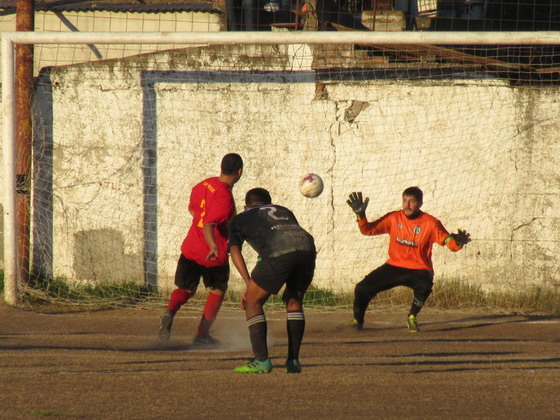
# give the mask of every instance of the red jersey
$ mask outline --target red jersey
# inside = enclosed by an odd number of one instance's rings
[[[204,180],[192,188],[190,199],[189,210],[193,216],[193,222],[181,246],[181,252],[187,258],[207,267],[222,266],[228,263],[227,247],[228,231],[228,223],[235,212],[235,205],[230,186],[216,177]],[[214,230],[215,241],[218,247],[218,257],[214,260],[205,259],[209,252],[209,248],[204,238],[203,226],[209,223],[216,223]]]
[[[459,251],[462,247],[457,244],[438,219],[422,211],[416,219],[408,219],[402,210],[398,210],[389,213],[374,222],[368,222],[365,218],[358,221],[360,232],[365,235],[377,235],[386,233],[390,235],[389,252],[389,258],[386,263],[399,267],[413,269],[427,269],[433,273],[432,254],[432,244],[436,243],[442,246],[446,245],[453,252]]]

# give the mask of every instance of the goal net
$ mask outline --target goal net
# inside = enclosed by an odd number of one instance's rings
[[[243,210],[244,193],[255,186],[269,189],[274,202],[292,209],[302,226],[314,236],[319,253],[311,299],[348,295],[360,279],[387,259],[387,236],[362,237],[346,200],[350,192],[360,191],[371,200],[366,214],[371,221],[400,206],[403,189],[418,185],[424,192],[423,210],[439,218],[448,230],[467,229],[475,240],[458,254],[434,245],[435,281],[460,281],[495,290],[527,287],[558,288],[560,147],[557,140],[560,126],[560,38],[556,32],[483,33],[479,32],[347,32],[179,33],[8,33],[3,36],[3,190],[4,280],[7,298],[34,296],[39,299],[106,299],[110,302],[162,300],[171,292],[180,246],[192,220],[187,210],[191,186],[203,179],[218,175],[221,157],[228,152],[240,153],[245,163],[244,175],[233,190],[238,212]],[[13,90],[13,45],[28,44],[44,52],[54,48],[64,65],[44,59],[37,69],[34,85],[30,204],[29,278],[21,282],[21,256],[17,256],[18,226],[15,215],[20,193],[16,187]],[[125,51],[138,44],[154,46],[152,51],[105,60],[67,62],[73,51],[95,46],[97,51]],[[298,181],[310,171],[323,177],[326,190],[316,199],[305,198],[298,192]],[[240,290],[243,283],[233,268],[229,289]],[[253,266],[257,257],[246,245],[247,264]]]

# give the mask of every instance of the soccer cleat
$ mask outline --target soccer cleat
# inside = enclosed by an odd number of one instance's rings
[[[159,337],[162,342],[166,342],[169,340],[171,332],[171,328],[173,323],[173,316],[170,312],[166,312],[161,318],[160,323],[158,334]]]
[[[233,372],[244,373],[269,373],[272,369],[272,365],[270,359],[266,359],[265,361],[260,361],[256,359],[251,362],[245,365],[235,368]]]
[[[416,316],[412,315],[409,315],[407,319],[408,331],[411,332],[418,332],[420,331],[418,326]]]
[[[363,328],[363,322],[360,322],[355,319],[354,319],[348,324],[357,330],[362,330]]]
[[[205,336],[195,336],[194,341],[193,339],[193,344],[199,346],[216,346],[221,344],[221,342],[209,334]]]
[[[286,373],[301,373],[301,366],[298,360],[296,359],[288,359],[286,362]]]

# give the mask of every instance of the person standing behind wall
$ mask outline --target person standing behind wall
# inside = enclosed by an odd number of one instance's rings
[[[258,31],[258,13],[260,1],[258,0],[225,0],[226,6],[226,12],[228,24],[228,31]]]

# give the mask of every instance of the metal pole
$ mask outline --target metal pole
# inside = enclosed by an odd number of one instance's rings
[[[3,152],[4,195],[3,200],[4,235],[4,300],[11,305],[17,305],[17,227],[16,180],[15,160],[16,162],[15,133],[15,96],[14,91],[15,87],[14,68],[14,44],[10,39],[2,38],[2,76]]]
[[[225,45],[246,44],[346,44],[350,43],[359,44],[394,45],[428,44],[439,45],[494,45],[498,44],[509,45],[523,44],[546,45],[560,45],[560,31],[525,32],[521,31],[503,32],[480,31],[466,32],[436,32],[420,31],[400,32],[378,31],[325,31],[321,32],[303,31],[281,32],[223,32],[101,32],[3,32],[2,38],[7,37],[17,44],[108,44],[117,43],[140,44],[154,44],[161,43],[190,45],[217,44]]]

